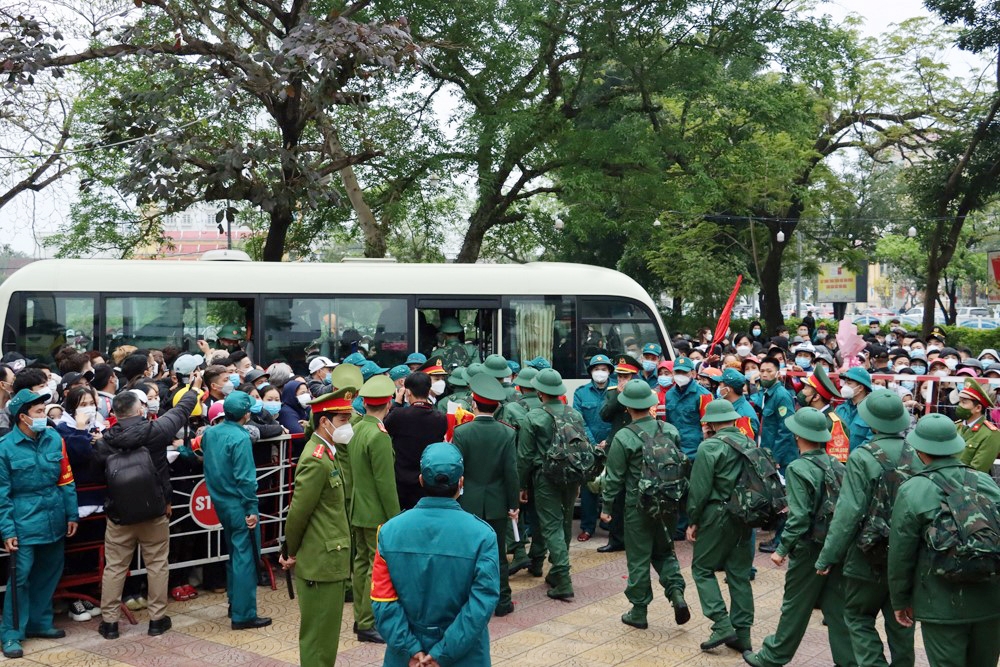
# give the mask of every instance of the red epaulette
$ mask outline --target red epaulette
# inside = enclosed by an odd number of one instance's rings
[[[994,424],[988,420],[984,420],[983,425],[987,427],[990,430],[994,431],[998,431],[998,427]]]
[[[388,434],[387,430],[382,422],[378,422],[378,426],[380,430],[384,433]]]
[[[316,458],[322,458],[324,454],[324,450],[328,448],[323,444],[318,444],[313,451],[312,456]]]

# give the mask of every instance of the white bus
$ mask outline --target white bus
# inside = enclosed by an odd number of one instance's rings
[[[400,364],[414,349],[428,355],[439,343],[438,327],[443,317],[457,317],[464,327],[464,339],[475,346],[481,358],[496,351],[522,364],[538,355],[548,359],[568,379],[586,378],[586,360],[596,352],[638,354],[645,342],[659,342],[668,358],[673,357],[668,336],[652,299],[634,280],[616,271],[591,266],[559,263],[499,264],[406,264],[354,261],[339,264],[212,261],[207,257],[193,261],[44,260],[27,265],[0,285],[0,320],[3,324],[2,353],[14,351],[52,365],[55,352],[68,342],[81,351],[98,350],[106,357],[122,344],[161,350],[171,347],[196,354],[198,337],[214,340],[219,327],[231,323],[247,328],[246,351],[260,365],[286,360],[298,373],[305,373],[308,355],[321,354],[339,360],[358,349],[385,368]],[[227,260],[243,253],[221,253]]]

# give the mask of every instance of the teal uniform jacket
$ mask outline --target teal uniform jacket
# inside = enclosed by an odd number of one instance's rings
[[[754,436],[753,437],[755,440],[760,434],[760,421],[756,412],[747,399],[745,394],[733,402],[733,406],[738,414],[749,419]]]
[[[412,509],[390,520],[380,528],[373,572],[371,594],[377,629],[387,643],[383,665],[390,667],[406,667],[411,657],[419,652],[428,653],[443,667],[483,667],[491,664],[488,625],[499,599],[499,558],[496,535],[484,521],[467,512],[454,499],[425,497]]]
[[[477,416],[474,420],[456,427],[452,442],[462,454],[465,467],[464,493],[458,500],[463,509],[485,520],[502,520],[508,518],[508,511],[519,508],[519,486],[516,465],[516,431],[510,426],[496,420],[491,416]]]
[[[845,400],[833,410],[840,417],[844,424],[846,430],[849,424],[851,424],[858,413],[857,407],[851,400]]]
[[[573,408],[583,416],[588,436],[593,444],[599,444],[608,438],[611,430],[611,424],[601,418],[601,410],[605,403],[606,396],[609,392],[609,387],[600,388],[592,381],[577,388],[574,393],[573,400]],[[616,388],[611,390],[617,394]]]
[[[794,400],[789,390],[779,382],[775,382],[771,387],[762,389],[751,397],[751,401],[761,409],[763,417],[760,445],[769,449],[776,463],[783,468],[798,458],[799,454],[795,439],[784,423],[784,419],[795,412]]]
[[[876,445],[884,451],[892,463],[898,466],[903,451],[910,448],[902,439],[894,435],[877,434],[865,445],[850,453],[835,511],[825,542],[815,565],[817,570],[825,570],[832,566],[842,564],[844,576],[867,581],[885,581],[886,572],[874,570],[859,548],[857,542],[863,520],[867,515],[877,481],[882,475],[882,468],[872,453],[871,446]],[[919,470],[924,466],[914,452],[911,466]]]
[[[57,542],[66,535],[68,522],[78,522],[77,498],[72,473],[62,439],[54,428],[47,428],[34,439],[27,436],[17,426],[0,440],[0,533],[3,539],[17,537],[20,546],[41,545]]]
[[[927,475],[941,476],[956,486],[962,486],[967,467],[953,456],[931,462],[922,473],[907,480],[901,487],[893,509],[889,543],[888,572],[891,601],[894,611],[912,607],[914,620],[943,625],[971,623],[1000,617],[1000,580],[972,583],[953,583],[934,573],[931,552],[924,542],[925,532],[938,513],[945,494]],[[977,472],[979,491],[994,503],[1000,504],[1000,489],[988,474]]]
[[[852,452],[869,441],[873,437],[873,432],[861,416],[856,405],[851,401],[845,401],[835,409],[835,413],[842,418],[845,431],[849,438],[850,444],[850,451]]]
[[[701,423],[701,413],[704,403],[708,401],[702,398],[711,399],[711,394],[693,379],[688,385],[682,388],[675,384],[666,393],[664,402],[666,421],[674,425],[680,434],[680,443],[681,449],[688,458],[694,459],[698,451],[703,438]]]
[[[246,430],[238,423],[227,420],[222,423],[208,428],[202,437],[202,448],[204,456],[204,474],[207,487],[223,524],[231,523],[238,526],[246,516],[258,514],[257,482],[250,437]]]

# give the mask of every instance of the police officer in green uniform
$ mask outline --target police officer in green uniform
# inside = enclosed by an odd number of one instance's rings
[[[350,440],[352,404],[356,391],[352,386],[318,397],[311,404],[315,429],[300,458],[295,472],[294,489],[285,526],[287,557],[283,556],[278,560],[284,569],[294,568],[300,613],[299,644],[300,664],[307,667],[331,667],[337,658],[346,584],[350,581],[351,533],[347,516],[344,480],[336,452],[336,440]]]
[[[529,569],[532,575],[538,577],[542,576],[543,563],[547,552],[544,545],[544,538],[537,528],[538,523],[533,500],[530,493],[530,480],[519,480],[523,484],[529,484],[529,496],[527,502],[521,503],[518,524],[519,541],[514,542],[511,534],[509,541],[509,551],[513,554],[509,574],[513,575],[524,569]],[[531,383],[539,371],[531,366],[526,366],[520,370],[513,383],[519,390],[519,397],[517,401],[511,402],[503,406],[504,421],[514,427],[518,433],[525,427],[527,415],[529,411],[540,406],[540,401]],[[529,528],[531,532],[530,554],[525,552]]]
[[[333,370],[331,376],[332,388],[334,392],[343,389],[354,389],[363,385],[363,377],[359,367],[348,363],[342,363]],[[351,502],[353,490],[353,479],[350,461],[348,441],[343,442],[335,441],[336,455],[337,461],[344,483],[345,500],[348,517],[351,513]],[[363,418],[356,413],[351,414],[351,425],[353,426]]]
[[[225,421],[206,430],[202,440],[205,482],[222,526],[229,557],[227,564],[227,590],[232,612],[232,630],[238,630],[264,627],[271,624],[271,619],[257,616],[256,602],[257,572],[255,563],[259,558],[260,535],[256,472],[253,459],[251,439],[244,426],[249,420],[253,399],[243,391],[233,391],[224,401]]]
[[[546,593],[553,599],[568,600],[574,598],[568,550],[575,502],[579,491],[578,484],[563,485],[555,483],[543,474],[542,466],[553,439],[554,432],[558,425],[556,419],[577,419],[582,426],[582,416],[559,400],[567,392],[559,372],[550,368],[539,372],[531,382],[542,404],[528,413],[525,426],[519,433],[518,454],[518,471],[522,489],[522,499],[528,495],[526,479],[532,481],[536,512],[539,520],[538,527],[545,540],[551,566],[546,581],[553,587]]]
[[[742,469],[743,457],[731,446],[715,435],[723,435],[745,447],[756,445],[735,426],[739,416],[727,400],[717,399],[707,405],[702,420],[711,436],[701,442],[692,468],[687,507],[689,522],[686,532],[686,538],[694,543],[692,573],[704,615],[713,621],[711,635],[701,646],[702,650],[709,650],[724,644],[740,651],[750,649],[750,631],[754,618],[754,606],[750,575],[753,554],[750,549],[751,529],[724,508],[732,496]],[[725,571],[732,606],[731,613],[726,607],[715,573],[720,570]]]
[[[466,410],[471,410],[471,393],[468,388],[469,384],[466,373],[465,367],[458,367],[451,372],[447,380],[447,384],[451,386],[453,391],[437,402],[435,407],[439,411],[446,414],[448,410],[448,402],[455,402]]]
[[[815,515],[821,507],[827,469],[842,470],[842,464],[824,451],[831,436],[826,417],[814,408],[803,408],[785,419],[786,426],[796,437],[801,457],[790,464],[785,473],[788,502],[788,516],[781,542],[771,559],[777,566],[789,561],[779,622],[776,633],[765,638],[760,652],[744,651],[744,662],[755,667],[779,667],[791,662],[805,634],[813,609],[819,605],[826,619],[831,650],[835,664],[845,667],[856,666],[847,629],[843,617],[843,590],[838,568],[824,576],[816,572],[815,561],[822,545],[812,537]]]
[[[452,442],[464,459],[464,493],[458,499],[462,508],[484,520],[496,533],[500,572],[500,596],[495,612],[496,616],[505,616],[514,610],[508,578],[507,539],[512,520],[516,521],[519,514],[519,486],[517,474],[517,435],[514,428],[493,418],[493,414],[507,395],[499,380],[481,373],[471,383],[474,420],[457,426],[454,431]]]
[[[442,346],[432,350],[431,357],[440,357],[446,369],[456,366],[467,366],[471,363],[480,361],[481,357],[478,349],[475,345],[463,342],[462,337],[464,333],[464,328],[456,317],[446,317],[441,319],[441,324],[438,331],[445,336]]]
[[[351,522],[355,551],[353,585],[354,609],[358,640],[364,642],[385,643],[374,626],[370,595],[371,587],[371,569],[375,554],[378,527],[400,512],[394,469],[394,453],[391,439],[383,425],[395,388],[393,382],[385,375],[376,375],[365,382],[360,391],[366,414],[354,427],[354,433],[348,446],[353,479],[351,510]]]
[[[1000,502],[1000,490],[990,476],[966,467],[958,457],[967,445],[957,433],[954,423],[942,414],[930,414],[921,418],[906,439],[926,466],[924,470],[902,484],[893,508],[889,546],[888,576],[891,601],[897,621],[907,627],[920,620],[925,650],[930,664],[937,667],[997,666],[1000,652],[1000,578],[972,583],[952,582],[937,572],[924,536],[941,509],[946,494],[939,484],[968,489],[967,477],[971,474],[978,491],[995,506]]]
[[[996,459],[1000,453],[1000,429],[986,418],[985,411],[996,406],[988,393],[974,378],[967,378],[964,386],[959,395],[959,403],[955,410],[955,415],[960,418],[956,422],[959,434],[967,444],[958,458],[964,463],[981,472],[990,472]]]
[[[915,658],[913,627],[905,628],[895,620],[890,602],[886,566],[875,568],[858,547],[858,537],[869,511],[878,481],[884,474],[885,466],[898,469],[903,463],[911,470],[919,471],[923,466],[910,445],[906,444],[901,434],[910,424],[909,415],[900,397],[893,391],[876,390],[858,406],[859,416],[872,428],[874,435],[869,442],[852,451],[848,459],[843,482],[829,531],[815,564],[816,570],[822,574],[828,573],[832,567],[842,565],[844,592],[844,617],[857,663],[865,667],[887,665],[882,641],[876,627],[876,616],[882,611],[892,664],[901,667],[913,667]]]
[[[59,639],[66,633],[53,627],[52,596],[62,575],[66,537],[76,534],[79,519],[74,479],[62,439],[54,428],[49,427],[45,414],[45,404],[50,396],[24,388],[7,403],[13,429],[0,440],[0,531],[6,550],[17,560],[16,581],[8,577],[0,634],[3,654],[8,658],[23,657],[22,641],[26,638]],[[12,589],[17,586],[18,626],[14,626]]]
[[[676,516],[666,524],[651,517],[638,506],[640,482],[644,456],[644,442],[637,429],[651,436],[662,433],[673,442],[674,447],[679,447],[679,435],[675,427],[652,416],[649,409],[659,404],[657,396],[643,379],[629,381],[617,399],[629,411],[632,422],[629,426],[618,431],[611,442],[605,467],[605,478],[602,489],[604,506],[610,508],[619,491],[625,491],[625,546],[628,570],[628,580],[624,594],[633,607],[620,618],[624,624],[643,629],[648,628],[647,607],[654,598],[650,578],[650,564],[659,575],[659,581],[674,608],[676,624],[681,625],[690,620],[690,612],[683,596],[685,585],[670,537],[676,527]],[[604,512],[601,517],[604,522],[613,518]]]

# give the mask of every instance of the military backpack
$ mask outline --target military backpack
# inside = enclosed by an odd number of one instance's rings
[[[449,369],[457,367],[465,367],[470,363],[480,361],[477,359],[472,359],[465,345],[460,343],[452,343],[445,346],[439,354],[444,368]]]
[[[676,519],[680,506],[681,500],[688,490],[689,460],[680,449],[674,437],[665,430],[667,423],[656,421],[657,431],[655,435],[650,434],[636,424],[630,424],[626,428],[638,436],[643,442],[642,461],[638,486],[638,508],[652,518],[660,520]]]
[[[731,496],[726,505],[726,510],[749,527],[773,529],[787,511],[786,495],[776,465],[768,448],[757,447],[748,439],[742,442],[720,433],[716,437],[734,449],[742,459],[741,471]]]
[[[811,456],[805,458],[823,471],[823,480],[814,504],[808,538],[819,544],[823,543],[829,531],[829,527],[833,517],[844,474],[844,466],[839,460],[832,458],[827,459],[822,456]]]
[[[882,568],[887,564],[891,514],[900,486],[915,473],[915,452],[909,445],[904,443],[898,465],[894,465],[887,453],[874,441],[864,445],[882,469],[879,477],[875,482],[872,495],[858,535],[857,545],[863,556],[873,567]]]
[[[553,419],[554,425],[551,441],[542,463],[542,472],[553,483],[560,486],[567,486],[580,483],[594,478],[600,471],[599,467],[603,458],[599,459],[598,450],[589,440],[582,417],[578,412],[567,406],[563,414],[557,414],[543,405],[542,409]]]
[[[941,475],[928,471],[916,473],[931,480],[941,489],[945,496],[938,513],[925,532],[924,539],[932,554],[931,569],[933,573],[955,583],[973,583],[986,581],[1000,575],[1000,511],[991,499],[978,491],[980,479],[974,470],[966,467],[962,484],[956,487]]]

